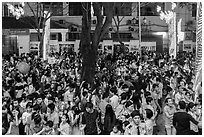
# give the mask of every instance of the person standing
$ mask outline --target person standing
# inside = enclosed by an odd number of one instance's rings
[[[116,121],[116,116],[111,105],[109,103],[106,107],[106,109],[104,121],[104,134],[106,135],[110,135],[111,131],[112,131]]]
[[[97,135],[98,133],[98,125],[97,127],[98,121],[97,123],[98,119],[98,115],[99,115],[97,110],[93,109],[93,103],[89,102],[87,102],[86,107],[86,111],[83,113],[82,118],[82,125],[83,129],[82,127],[81,130],[85,129],[84,130],[85,135]]]
[[[195,125],[202,126],[202,123],[195,120],[191,115],[186,112],[186,103],[183,101],[179,101],[179,111],[174,114],[173,119],[173,126],[175,127],[176,131],[176,135],[190,135],[191,133],[190,126],[190,122],[194,123]]]
[[[124,136],[125,135],[145,135],[145,124],[142,124],[141,121],[141,116],[138,110],[134,110],[131,114],[132,119],[133,119],[130,123],[125,130]]]
[[[173,126],[173,122],[172,124],[173,120],[173,118],[175,111],[176,113],[176,108],[174,104],[173,105],[173,101],[172,98],[168,97],[170,98],[166,98],[165,102],[166,104],[164,107],[163,112],[164,112],[165,128],[168,136],[169,135],[175,135],[175,131],[176,132],[174,127]]]
[[[190,102],[187,106],[187,110],[188,114],[189,114],[196,120],[200,119],[199,118],[197,114],[196,113],[196,108],[195,110],[196,105],[192,102]],[[191,130],[193,135],[198,135],[198,126],[194,124],[191,122],[190,123],[190,128]]]

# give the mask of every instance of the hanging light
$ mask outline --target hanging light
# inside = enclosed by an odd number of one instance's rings
[[[132,20],[132,24],[135,25],[136,24],[136,20],[135,16]]]
[[[143,19],[143,23],[146,24],[147,24],[147,21],[145,17]]]

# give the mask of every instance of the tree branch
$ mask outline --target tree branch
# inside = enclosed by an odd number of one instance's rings
[[[103,24],[101,33],[100,34],[99,41],[100,41],[108,30],[109,29],[109,25],[110,27],[112,23],[113,14],[115,3],[111,2],[112,3],[103,3],[104,8],[107,9],[108,9],[109,12],[107,13],[108,15],[106,17],[105,23]]]

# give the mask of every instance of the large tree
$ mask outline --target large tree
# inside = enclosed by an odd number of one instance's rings
[[[54,14],[62,12],[63,10],[67,8],[68,4],[64,7],[63,7],[62,11],[56,8],[53,6],[60,3],[54,2],[25,2],[24,4],[20,3],[19,4],[14,6],[13,3],[7,3],[9,9],[11,13],[15,16],[17,20],[21,21],[21,22],[29,24],[33,29],[35,29],[38,35],[38,39],[40,42],[40,55],[42,58],[43,54],[43,49],[44,37],[45,33],[46,21],[50,19]],[[25,12],[25,7],[27,7],[26,10],[27,8],[26,12],[29,12],[27,13],[23,13]]]
[[[98,48],[99,43],[104,36],[108,31],[112,23],[112,19],[114,14],[114,7],[115,3],[111,2],[92,2],[94,3],[86,2],[82,2],[82,14],[83,12],[82,21],[82,28],[81,37],[80,50],[82,57],[82,65],[81,80],[85,80],[86,81],[92,85],[94,80],[96,63],[98,58],[97,54]],[[93,6],[94,14],[96,16],[97,20],[96,26],[93,35],[91,39],[91,6]],[[106,12],[107,10],[105,18],[104,15],[103,17],[102,11],[103,7]]]

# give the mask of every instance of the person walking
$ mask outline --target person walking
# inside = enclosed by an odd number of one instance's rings
[[[202,123],[195,120],[191,115],[186,112],[186,103],[183,101],[179,101],[179,107],[178,105],[179,109],[178,112],[175,113],[173,117],[173,126],[175,127],[176,131],[176,135],[188,135],[192,134],[191,130],[190,129],[190,122],[194,123],[195,125],[202,126]]]
[[[98,133],[98,125],[97,127],[98,121],[98,115],[99,115],[97,110],[93,109],[93,103],[89,102],[87,102],[86,107],[86,111],[83,113],[82,118],[82,124],[83,128],[81,128],[81,130],[85,129],[84,130],[85,135],[97,135]]]

